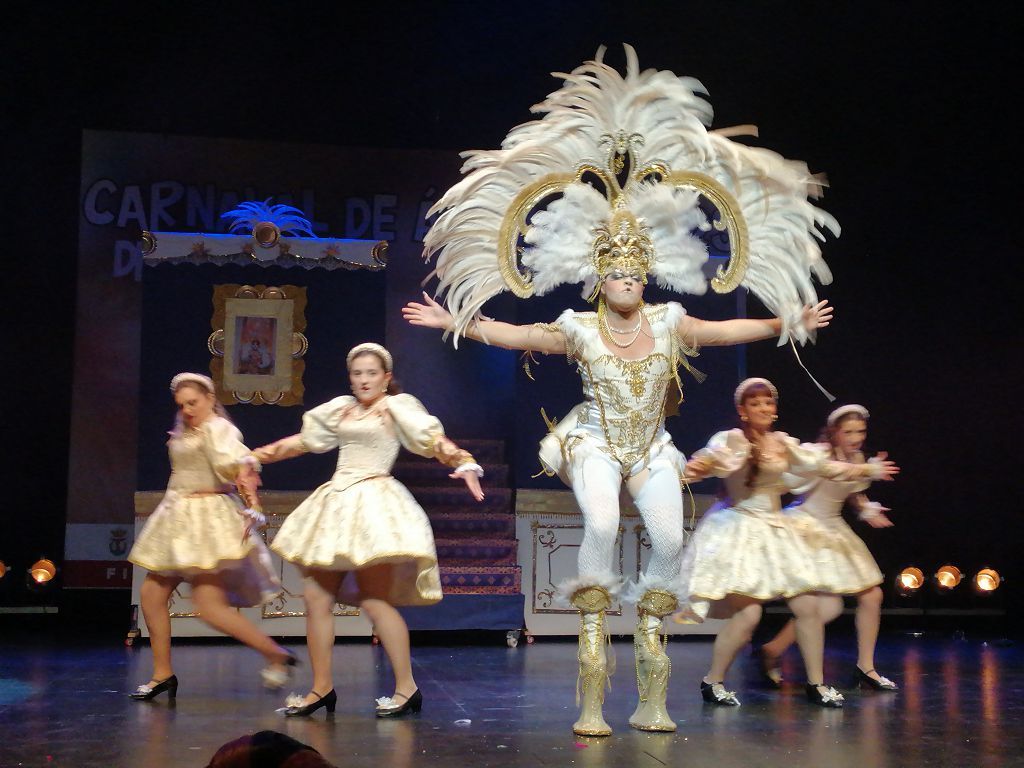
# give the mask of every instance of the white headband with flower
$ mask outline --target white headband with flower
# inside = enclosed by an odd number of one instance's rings
[[[170,383],[170,390],[172,394],[176,393],[178,388],[183,384],[188,383],[195,383],[200,385],[208,392],[212,394],[216,392],[215,384],[211,378],[202,374],[187,372],[177,374],[173,377]]]
[[[734,394],[734,403],[738,406],[742,403],[743,397],[746,390],[756,385],[762,385],[769,389],[773,399],[777,401],[779,398],[777,389],[769,380],[759,377],[747,378],[739,384]]]
[[[358,345],[351,349],[346,358],[346,365],[350,368],[353,360],[360,355],[367,353],[371,353],[379,355],[384,362],[384,367],[386,372],[392,372],[393,368],[393,360],[391,354],[386,348],[379,344],[370,342],[366,342]]]

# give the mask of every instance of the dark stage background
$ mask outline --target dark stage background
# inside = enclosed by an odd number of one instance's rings
[[[875,491],[893,511],[896,529],[863,534],[887,572],[911,561],[930,569],[949,559],[969,569],[986,563],[1020,575],[1021,505],[1015,480],[1021,450],[1019,260],[1020,155],[1014,121],[1021,29],[1011,4],[983,3],[946,9],[935,3],[485,3],[379,4],[374,8],[301,5],[210,4],[43,6],[9,16],[3,120],[5,209],[9,214],[5,277],[4,475],[0,559],[63,551],[82,129],[117,130],[365,147],[450,150],[454,170],[459,149],[496,147],[510,127],[529,118],[528,108],[557,86],[548,72],[570,70],[607,43],[609,62],[622,67],[621,41],[635,45],[642,65],[697,77],[709,90],[717,127],[756,122],[761,144],[827,172],[832,186],[822,205],[843,224],[843,236],[824,248],[836,282],[822,291],[837,307],[837,320],[803,356],[815,374],[843,400],[862,402],[872,410],[871,447],[887,449],[905,469],[898,482]],[[810,438],[830,408],[786,352],[762,343],[747,348],[748,371],[774,379],[782,392],[781,428]],[[538,378],[537,392],[555,393],[553,367],[551,360]],[[549,412],[563,411],[551,396]]]

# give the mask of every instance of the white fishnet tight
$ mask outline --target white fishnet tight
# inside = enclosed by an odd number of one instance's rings
[[[602,452],[594,450],[582,457],[577,455],[573,475],[573,490],[584,520],[584,537],[578,553],[578,567],[580,576],[613,572],[614,547],[619,527],[619,497],[622,480],[619,464]],[[648,533],[652,549],[646,573],[648,578],[669,581],[678,580],[683,543],[683,527],[684,517],[681,490],[675,465],[667,458],[657,458],[639,475],[630,479],[628,486]]]

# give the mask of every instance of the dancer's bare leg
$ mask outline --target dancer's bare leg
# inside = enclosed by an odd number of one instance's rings
[[[335,636],[335,625],[333,611],[337,598],[337,592],[346,573],[316,569],[309,569],[306,574],[304,585],[304,599],[306,607],[307,645],[313,673],[311,692],[305,697],[303,706],[313,703],[333,689],[332,661]]]
[[[761,646],[763,654],[772,659],[779,659],[796,641],[795,622],[791,617],[772,639]]]
[[[742,647],[749,642],[754,630],[761,619],[762,611],[762,604],[750,598],[731,596],[730,601],[737,610],[718,634],[713,645],[712,663],[704,682],[709,683],[716,683],[724,680],[729,668]]]
[[[357,577],[360,593],[360,608],[365,611],[372,623],[391,664],[395,679],[395,695],[400,694],[406,699],[414,694],[418,687],[413,676],[410,651],[409,630],[402,616],[388,601],[388,595],[392,578],[390,565],[380,565],[358,571]]]
[[[858,659],[857,666],[875,680],[881,678],[875,670],[874,653],[880,626],[880,611],[883,597],[882,590],[877,585],[858,594],[855,621],[858,649]]]
[[[171,660],[171,628],[168,604],[171,595],[182,580],[177,577],[162,576],[154,573],[147,573],[140,591],[140,602],[149,633],[153,659],[153,675],[148,685],[152,687],[173,675]]]
[[[192,582],[192,602],[199,612],[202,620],[213,628],[238,640],[263,655],[269,664],[281,664],[289,657],[289,653],[263,632],[229,603],[223,583],[217,574],[206,574],[195,578]]]
[[[761,646],[767,655],[774,658],[782,656],[796,641],[795,622],[791,617],[772,639]],[[819,599],[819,614],[824,624],[828,624],[839,616],[843,609],[842,600],[839,596],[820,594]]]
[[[823,668],[824,642],[824,622],[822,618],[820,597],[809,593],[790,598],[787,602],[795,617],[795,627],[796,641],[799,646],[803,658],[808,682],[821,686],[824,677]]]

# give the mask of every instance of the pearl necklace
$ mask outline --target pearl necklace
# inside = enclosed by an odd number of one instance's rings
[[[607,318],[605,318],[605,322],[607,327],[612,333],[625,334],[633,333],[637,332],[640,328],[642,324],[642,319],[638,321],[637,325],[631,329],[624,329],[612,328],[607,322]]]
[[[621,349],[625,349],[631,346],[638,340],[639,336],[643,329],[643,314],[641,313],[636,326],[631,329],[612,329],[608,321],[606,305],[602,297],[598,307],[598,326],[601,336],[609,343]],[[613,335],[613,333],[628,334],[633,334],[632,338],[627,341],[623,342],[618,341]]]
[[[605,338],[618,348],[627,348],[634,344],[639,337],[642,325],[642,317],[634,329],[624,330],[612,329],[606,318],[604,318],[604,327],[609,333],[605,333]],[[611,334],[616,332],[622,334],[633,333],[632,338],[625,342],[621,342],[614,338]]]

